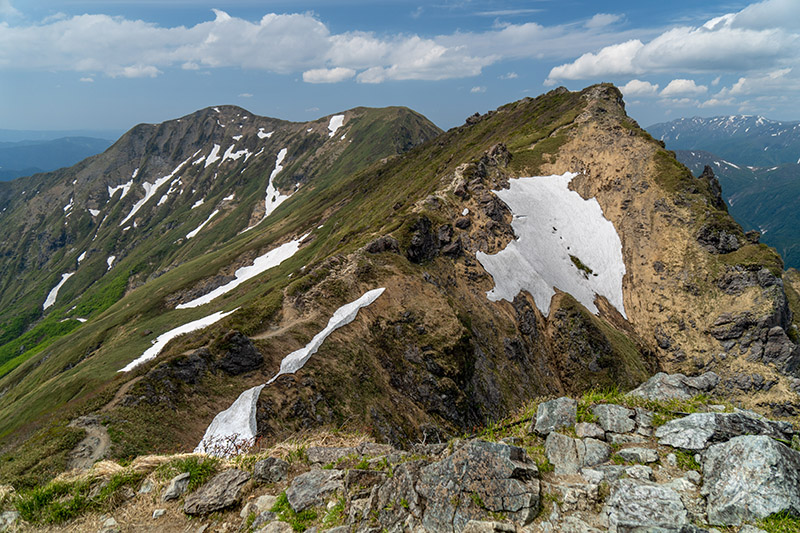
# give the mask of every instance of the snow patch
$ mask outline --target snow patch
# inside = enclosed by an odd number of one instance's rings
[[[119,226],[123,226],[127,221],[135,215],[142,206],[153,197],[154,197],[159,188],[172,179],[175,174],[189,161],[190,157],[182,162],[169,174],[158,179],[152,184],[146,181],[141,184],[145,191],[145,196],[137,202],[135,203],[130,212],[119,224]]]
[[[292,257],[300,248],[300,243],[309,235],[306,234],[301,237],[286,243],[256,258],[252,265],[237,269],[234,274],[235,279],[224,285],[219,287],[208,293],[189,302],[177,305],[176,309],[194,308],[203,305],[228,292],[234,289],[243,283],[282,263],[284,261]]]
[[[259,131],[257,132],[257,136],[261,139],[269,138],[273,135],[274,131],[266,132],[264,132],[264,128],[259,128]]]
[[[218,155],[219,151],[221,147],[219,144],[214,144],[214,145],[209,155],[207,156],[204,168],[208,168],[207,167],[220,159]]]
[[[511,179],[509,189],[493,191],[510,209],[513,216],[512,225],[517,239],[509,243],[505,249],[491,256],[478,251],[476,258],[495,280],[495,287],[486,294],[490,301],[497,301],[503,299],[510,301],[522,290],[527,290],[533,297],[542,314],[549,315],[550,301],[556,289],[572,294],[583,306],[595,313],[599,312],[594,303],[595,295],[602,295],[625,316],[622,289],[622,280],[625,273],[621,241],[612,223],[606,219],[596,198],[585,200],[576,192],[568,188],[570,181],[578,174],[566,173],[562,175]],[[590,271],[579,269],[580,264]]]
[[[214,444],[246,444],[252,441],[257,431],[256,418],[257,401],[262,389],[283,374],[293,373],[300,369],[319,348],[325,339],[335,330],[353,321],[361,308],[370,305],[385,291],[384,287],[368,291],[358,299],[337,309],[325,328],[319,333],[304,347],[286,356],[281,363],[280,371],[265,384],[254,387],[243,392],[229,408],[219,413],[210,424],[194,453],[207,453],[213,455],[222,455],[234,446],[225,446],[226,450],[219,450]]]
[[[238,308],[228,312],[224,312],[220,311],[200,319],[185,324],[168,331],[158,336],[153,343],[143,354],[117,372],[127,372],[143,363],[155,358],[171,340],[181,335],[202,329],[213,324],[236,311]]]
[[[194,230],[188,233],[186,236],[187,239],[190,239],[197,235],[203,228],[204,226],[208,224],[213,217],[219,213],[218,208],[209,215],[207,219],[203,222]]]
[[[343,125],[344,119],[344,115],[336,115],[331,117],[328,127],[329,131],[329,137],[333,137],[337,130]]]
[[[245,156],[245,162],[252,154],[246,148],[236,152],[232,152],[236,145],[231,145],[226,151],[223,156],[220,164],[224,163],[227,159],[238,160],[240,157]]]
[[[116,191],[121,189],[122,193],[120,199],[124,198],[130,190],[133,184],[133,179],[138,173],[138,168],[137,168],[131,180],[123,184],[115,186],[116,187],[107,186],[109,198],[109,202]]]
[[[73,208],[74,204],[74,198],[70,198],[69,203],[63,207],[63,211],[66,213],[70,211]]]
[[[204,199],[201,199],[194,203],[190,209],[192,210],[203,205],[205,201]]]
[[[87,321],[87,319],[85,318],[76,318],[74,319],[82,323],[88,322]]]
[[[49,292],[43,304],[42,310],[45,310],[55,304],[58,293],[60,289],[67,280],[75,274],[75,272],[61,274],[62,278],[60,282]]]
[[[110,270],[116,258],[116,256],[114,255],[112,255],[107,258],[107,270]]]
[[[727,165],[740,170],[740,167],[730,162],[723,160],[723,162]]]
[[[131,179],[135,179],[138,174],[139,170],[138,166],[133,172],[132,174]]]
[[[235,197],[235,193],[232,193],[232,194],[223,198],[222,201],[232,201]]]
[[[235,135],[237,136],[232,136],[232,139],[236,141],[240,141],[243,136],[244,135]]]
[[[461,216],[467,216],[469,214],[469,210],[468,208],[464,208],[461,214],[463,215]]]
[[[283,195],[273,184],[274,179],[283,168],[282,163],[288,153],[287,148],[282,148],[276,156],[276,160],[275,167],[269,178],[268,185],[266,190],[265,207],[265,211],[264,215],[260,221],[242,231],[242,233],[251,229],[268,217],[278,206],[290,197],[290,195]]]
[[[87,254],[87,252],[85,251],[78,256],[77,261],[80,264],[85,258]]]
[[[100,210],[93,209],[89,208],[88,211],[94,218],[100,214]]]

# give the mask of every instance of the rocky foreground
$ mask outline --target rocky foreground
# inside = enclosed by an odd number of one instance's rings
[[[6,510],[0,520],[0,531],[57,530],[96,531],[249,531],[268,532],[328,530],[333,531],[609,532],[799,531],[800,520],[800,453],[794,449],[799,441],[791,424],[709,401],[707,395],[720,381],[713,372],[692,378],[661,373],[627,395],[589,393],[578,399],[563,397],[535,404],[517,417],[473,437],[435,444],[421,443],[404,452],[387,445],[363,442],[349,446],[282,447],[225,461],[194,455],[140,458],[125,468],[110,462],[100,462],[87,473],[63,476],[47,486],[22,495],[0,492]]]

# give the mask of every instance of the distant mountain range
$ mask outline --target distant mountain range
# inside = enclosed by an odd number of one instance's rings
[[[706,118],[685,118],[651,126],[647,130],[655,137],[665,142],[667,148],[676,151],[677,158],[697,176],[706,165],[710,166],[722,185],[722,193],[732,215],[747,230],[755,229],[762,233],[762,241],[779,250],[787,267],[800,268],[800,211],[798,203],[800,190],[800,123],[775,121],[764,117],[744,115]]]
[[[59,168],[71,166],[84,159],[102,152],[112,145],[114,141],[98,138],[77,136],[40,140],[0,141],[0,180],[9,180],[42,172],[55,170]]]
[[[752,115],[740,115],[705,118],[696,117],[678,119],[670,122],[656,124],[647,128],[648,132],[656,138],[664,141],[668,148],[674,150],[704,150],[715,154],[740,166],[770,167],[785,163],[800,163],[800,122],[783,122]]]

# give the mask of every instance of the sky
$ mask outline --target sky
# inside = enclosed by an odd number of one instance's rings
[[[446,129],[463,123],[466,116],[562,86],[574,91],[598,82],[612,82],[622,89],[629,114],[643,126],[687,116],[758,114],[779,120],[800,120],[800,0],[741,1],[737,0],[605,0],[440,0],[433,2],[398,0],[215,0],[0,0],[0,129],[48,130],[104,129],[122,132],[141,122],[156,123],[219,104],[236,104],[256,114],[297,121],[310,120],[358,106],[407,105]]]

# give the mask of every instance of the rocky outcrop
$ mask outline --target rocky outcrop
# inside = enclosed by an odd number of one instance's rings
[[[232,330],[225,335],[222,339],[215,344],[214,348],[222,353],[216,362],[215,366],[230,375],[238,375],[258,368],[262,365],[264,360],[262,355],[253,344],[248,337],[238,331]]]
[[[722,525],[738,525],[744,522],[765,518],[770,515],[783,512],[800,517],[800,453],[766,436],[740,436],[710,447],[704,456],[703,465],[704,480],[702,491],[708,502],[708,519],[710,523]]]
[[[667,374],[663,372],[659,372],[634,390],[628,393],[631,396],[636,396],[652,400],[663,401],[672,399],[687,400],[702,393],[710,393],[719,383],[719,376],[712,372],[708,372],[696,377],[688,377],[682,374]]]
[[[625,533],[629,531],[658,531],[664,533],[681,533],[683,526],[689,523],[688,514],[679,494],[670,487],[645,481],[629,479],[620,479],[613,484],[610,497],[606,503],[603,510],[608,519],[609,531],[613,533]]]
[[[191,515],[203,515],[228,508],[236,504],[240,501],[244,486],[249,480],[251,476],[246,472],[236,469],[230,469],[214,476],[209,482],[187,497],[183,508],[185,513]]]
[[[324,502],[326,497],[335,492],[343,490],[344,486],[343,482],[344,476],[344,472],[332,469],[330,470],[314,470],[296,477],[292,482],[286,493],[288,501],[292,508],[296,512],[301,512],[316,505],[320,505]]]
[[[778,439],[791,440],[793,431],[789,423],[772,421],[748,411],[740,411],[732,413],[697,413],[668,422],[656,430],[655,435],[659,440],[659,444],[690,450],[702,450],[715,443],[722,442],[741,435],[763,435]]]
[[[288,475],[289,464],[285,461],[281,459],[272,457],[268,457],[255,463],[254,468],[253,478],[256,482],[265,483],[274,483],[282,480]]]
[[[577,413],[577,404],[576,400],[565,397],[540,403],[537,409],[537,415],[532,426],[533,431],[538,434],[545,436],[556,429],[575,425]]]

